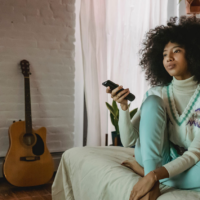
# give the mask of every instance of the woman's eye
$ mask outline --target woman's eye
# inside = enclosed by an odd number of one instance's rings
[[[174,52],[176,52],[181,50],[177,50]]]

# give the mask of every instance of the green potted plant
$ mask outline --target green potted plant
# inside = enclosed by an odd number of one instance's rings
[[[107,107],[110,111],[110,118],[112,123],[115,128],[115,131],[110,132],[112,133],[112,139],[114,145],[115,137],[117,137],[117,146],[122,146],[121,140],[120,137],[118,122],[119,120],[119,111],[116,101],[113,100],[112,105],[112,107],[107,101],[106,104]],[[132,118],[135,114],[137,112],[138,108],[133,109],[130,113],[130,117],[132,120]],[[130,105],[130,103],[128,106],[129,109]]]

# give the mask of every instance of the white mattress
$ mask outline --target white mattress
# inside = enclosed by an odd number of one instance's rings
[[[52,200],[122,200],[129,200],[130,193],[133,187],[140,178],[140,176],[136,174],[130,169],[124,166],[120,165],[124,160],[129,159],[133,159],[134,152],[134,148],[126,148],[113,146],[99,147],[101,146],[93,147],[87,146],[85,147],[78,147],[70,149],[64,152],[56,175],[52,187]],[[157,200],[200,200],[200,192],[193,191],[189,190],[182,190],[171,188],[167,186],[160,184],[160,187],[162,195]]]

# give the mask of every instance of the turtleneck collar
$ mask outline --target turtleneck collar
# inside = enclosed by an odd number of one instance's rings
[[[196,90],[198,83],[197,85],[197,81],[194,81],[194,76],[191,77],[187,79],[183,80],[177,80],[173,75],[172,85],[173,83],[173,88],[174,92],[176,92],[184,94],[188,94],[192,93]]]

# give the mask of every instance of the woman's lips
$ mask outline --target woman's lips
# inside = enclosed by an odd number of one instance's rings
[[[176,67],[175,66],[174,64],[172,65],[167,66],[168,69],[172,69]]]

